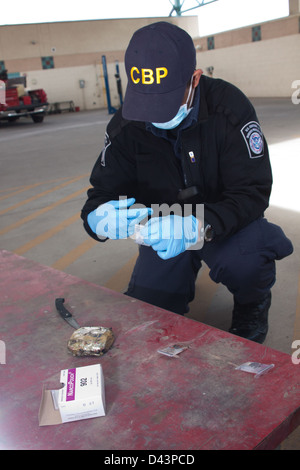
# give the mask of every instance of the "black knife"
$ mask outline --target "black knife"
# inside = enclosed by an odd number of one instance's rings
[[[56,298],[55,302],[56,308],[59,313],[64,320],[71,326],[76,329],[79,329],[80,327],[76,320],[73,317],[71,313],[67,310],[63,304],[64,304],[65,299],[63,298]]]

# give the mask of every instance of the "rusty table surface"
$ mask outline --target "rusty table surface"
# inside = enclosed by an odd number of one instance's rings
[[[6,251],[0,251],[0,339],[6,350],[5,363],[0,365],[0,449],[68,449],[143,450],[254,449],[273,449],[300,424],[300,366],[294,365],[289,355],[237,337],[195,321],[153,306],[34,262]],[[96,363],[102,364],[105,382],[106,416],[52,426],[39,426],[38,417],[42,388],[59,388],[60,370]],[[55,308],[55,297],[64,297],[66,306],[70,309],[81,326],[104,326],[112,328],[116,338],[112,348],[100,358],[74,357],[67,351],[67,342],[74,330],[59,316]],[[236,370],[236,366],[249,361],[274,364],[274,369],[257,379],[250,373]],[[157,349],[175,344],[188,346],[177,358],[172,358],[158,354]]]

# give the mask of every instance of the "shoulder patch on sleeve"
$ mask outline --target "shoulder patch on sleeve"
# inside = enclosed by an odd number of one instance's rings
[[[249,154],[249,158],[258,158],[264,156],[264,138],[259,123],[255,121],[251,121],[244,125],[241,130],[241,133],[245,141]]]

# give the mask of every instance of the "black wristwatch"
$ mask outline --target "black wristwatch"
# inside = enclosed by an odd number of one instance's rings
[[[209,224],[207,224],[204,229],[204,240],[207,242],[209,242],[213,240],[214,236],[214,231],[211,225]]]

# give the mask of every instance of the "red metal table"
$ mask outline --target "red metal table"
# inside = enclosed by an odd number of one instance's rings
[[[300,366],[294,365],[288,355],[150,305],[7,252],[0,251],[0,282],[1,309],[0,318],[0,339],[6,347],[6,364],[0,365],[0,449],[60,449],[149,450],[246,449],[273,449],[300,424]],[[104,371],[107,412],[103,417],[51,426],[39,427],[38,414],[43,384],[48,388],[59,388],[59,370],[100,363]],[[63,297],[81,326],[111,326],[116,337],[113,347],[101,358],[73,357],[67,350],[67,342],[73,331],[57,314],[54,302],[56,297]],[[257,379],[251,374],[234,368],[248,360],[276,365],[272,370]],[[188,348],[175,359],[157,353],[158,348],[177,343],[185,344]]]

